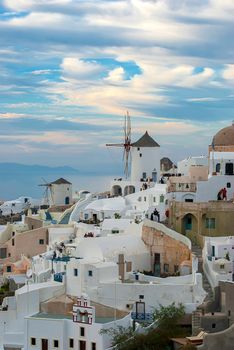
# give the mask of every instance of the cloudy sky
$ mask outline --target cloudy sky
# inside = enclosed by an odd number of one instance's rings
[[[121,163],[120,149],[106,150],[105,142],[121,142],[123,135],[123,115],[128,109],[132,117],[132,137],[135,141],[146,129],[162,145],[162,154],[176,160],[191,154],[198,155],[205,154],[213,134],[222,127],[230,124],[234,118],[234,48],[233,44],[234,24],[234,0],[228,0],[83,0],[0,0],[0,162],[11,161],[28,164],[67,165],[88,170],[110,168],[117,169]]]

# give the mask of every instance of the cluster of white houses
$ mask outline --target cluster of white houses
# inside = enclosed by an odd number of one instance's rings
[[[202,276],[198,271],[198,259],[192,252],[190,239],[202,239],[204,245],[203,254],[204,270],[212,287],[217,287],[220,281],[233,281],[234,271],[234,245],[232,228],[220,225],[223,215],[232,215],[234,176],[234,125],[219,131],[214,137],[207,157],[191,157],[178,163],[178,168],[169,175],[160,172],[160,146],[147,132],[136,142],[131,144],[132,152],[131,176],[128,180],[118,179],[111,183],[110,196],[99,196],[86,192],[82,193],[76,203],[72,203],[72,188],[70,183],[62,178],[49,184],[50,192],[49,204],[54,205],[47,210],[41,210],[36,214],[29,213],[22,223],[9,224],[0,230],[0,256],[3,278],[15,282],[15,295],[4,297],[0,313],[0,349],[18,349],[37,350],[62,349],[91,350],[107,349],[111,347],[111,338],[100,330],[122,325],[128,327],[134,321],[151,321],[154,308],[164,305],[183,303],[187,313],[193,313],[206,297],[202,282]]]

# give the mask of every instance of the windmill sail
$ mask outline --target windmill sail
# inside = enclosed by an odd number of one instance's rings
[[[124,139],[123,143],[117,144],[106,144],[106,146],[115,147],[123,147],[123,153],[124,169],[125,177],[128,178],[129,174],[129,165],[131,158],[131,145],[132,147],[131,140],[131,120],[128,110],[124,118],[124,128],[123,126],[124,132]]]

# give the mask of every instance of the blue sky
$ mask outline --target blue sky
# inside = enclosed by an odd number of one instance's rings
[[[133,139],[137,139],[146,129],[161,144],[163,156],[167,156],[176,161],[186,156],[206,154],[208,145],[216,131],[232,122],[234,95],[234,49],[233,45],[234,21],[234,0],[128,0],[122,1],[96,0],[4,0],[0,2],[0,131],[0,162],[10,161],[28,164],[68,165],[93,171],[112,167],[115,172],[121,167],[121,151],[116,149],[108,150],[104,147],[107,142],[119,142],[123,136],[123,117],[127,109],[131,113]]]

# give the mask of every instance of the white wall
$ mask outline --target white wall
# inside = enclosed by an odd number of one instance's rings
[[[51,189],[51,194],[52,198],[50,200],[50,205],[65,205],[66,203],[65,201],[66,197],[69,197],[69,204],[73,203],[72,202],[72,184],[52,184]]]
[[[131,152],[132,157],[131,170],[131,181],[140,181],[140,180],[143,176],[143,172],[146,172],[146,178],[148,177],[152,178],[152,172],[155,171],[157,172],[157,182],[159,181],[160,177],[160,158],[161,160],[160,151],[160,147],[132,147]],[[140,154],[142,155],[140,158]]]
[[[144,300],[146,304],[146,312],[150,312],[153,309],[161,305],[166,306],[172,303],[173,300],[176,303],[191,304],[193,304],[194,309],[203,302],[206,294],[202,287],[202,278],[197,274],[197,279],[196,284],[183,283],[183,277],[177,277],[179,282],[172,284],[167,284],[166,279],[160,284],[120,283],[101,283],[97,290],[95,289],[90,290],[89,295],[92,300],[112,307],[116,304],[118,309],[127,310],[126,304],[133,304],[137,301],[139,301],[139,296],[144,294]]]
[[[197,182],[197,186],[196,201],[199,202],[206,202],[210,200],[217,200],[217,195],[220,190],[225,187],[227,190],[227,198],[228,200],[233,199],[234,187],[234,176],[216,175],[213,176],[208,178],[208,181],[199,181]],[[227,183],[231,183],[231,188],[227,188]]]
[[[90,325],[75,323],[71,320],[65,319],[57,319],[52,316],[49,319],[36,317],[26,319],[25,326],[26,331],[25,334],[25,349],[30,350],[41,350],[41,339],[49,339],[49,349],[54,349],[53,344],[53,340],[59,340],[59,350],[69,350],[69,338],[74,339],[74,349],[79,349],[79,341],[81,340],[86,341],[86,350],[91,350],[91,342],[96,343],[96,350],[102,350],[106,349],[111,346],[111,340],[109,336],[105,334],[100,334],[101,329],[115,328],[117,325],[121,325],[127,327],[130,325],[130,317],[128,316],[115,322],[105,323],[106,324],[98,323],[94,323]],[[36,338],[36,346],[31,346],[30,341],[31,336]],[[85,336],[80,336],[80,327],[83,327],[85,330]]]
[[[204,156],[199,156],[201,157],[190,157],[180,161],[177,164],[178,170],[177,168],[177,173],[181,173],[182,175],[187,176],[189,175],[189,171],[190,167],[196,165],[207,166],[208,164],[208,157]]]

